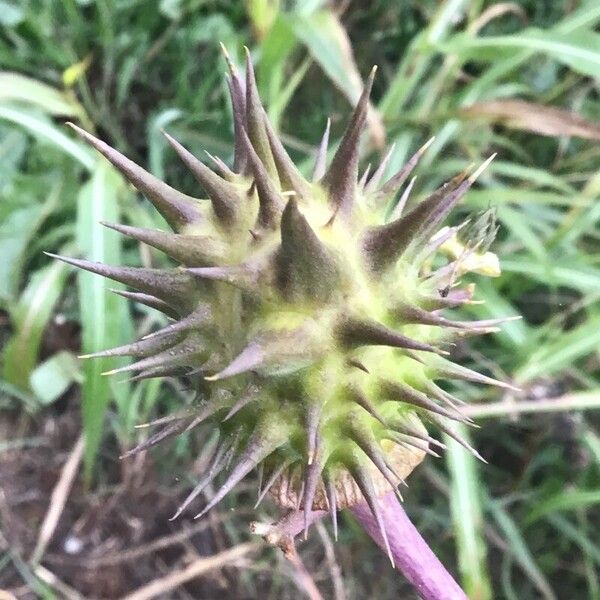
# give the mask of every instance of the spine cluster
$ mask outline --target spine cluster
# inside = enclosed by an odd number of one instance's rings
[[[329,122],[318,151],[312,179],[305,178],[293,163],[269,121],[259,98],[249,53],[243,78],[228,58],[235,145],[231,169],[219,158],[210,156],[214,171],[165,132],[167,141],[198,182],[208,200],[188,196],[166,184],[94,136],[71,124],[78,134],[112,163],[157,209],[172,231],[158,231],[126,225],[104,224],[122,234],[162,251],[179,265],[165,269],[110,266],[64,256],[58,259],[122,283],[134,290],[116,293],[160,311],[170,319],[169,325],[129,345],[97,353],[89,357],[130,356],[135,361],[110,373],[133,373],[132,380],[172,376],[187,378],[198,394],[192,408],[156,421],[157,431],[129,453],[138,452],[209,421],[219,426],[221,440],[205,475],[177,512],[178,516],[218,474],[227,473],[213,498],[198,516],[215,506],[252,468],[261,468],[260,500],[269,492],[281,506],[304,509],[308,527],[308,513],[315,508],[330,510],[334,519],[338,509],[366,499],[387,541],[376,498],[399,485],[425,456],[444,446],[426,433],[425,422],[447,433],[477,454],[452,428],[451,421],[470,422],[461,411],[461,402],[436,382],[457,379],[507,387],[511,386],[453,363],[448,356],[452,338],[494,332],[501,320],[459,321],[441,314],[471,301],[474,286],[459,287],[459,279],[489,246],[490,226],[469,228],[482,238],[460,242],[461,227],[442,227],[445,219],[493,157],[471,174],[462,172],[416,205],[409,200],[414,178],[406,185],[429,141],[395,175],[384,181],[390,152],[371,176],[359,177],[359,139],[365,126],[374,68],[337,149],[327,166]],[[455,256],[440,264],[440,258],[451,241]]]

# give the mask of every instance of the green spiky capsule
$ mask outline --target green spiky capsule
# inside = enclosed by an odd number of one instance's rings
[[[131,452],[137,452],[209,420],[218,425],[221,440],[207,473],[178,512],[187,506],[213,478],[225,471],[225,479],[201,515],[212,507],[258,464],[265,472],[260,498],[269,492],[283,506],[336,510],[365,498],[377,516],[377,496],[400,484],[423,458],[441,444],[428,436],[425,424],[430,423],[469,446],[452,431],[452,421],[466,422],[458,401],[435,383],[439,379],[460,379],[495,385],[504,384],[450,362],[446,346],[453,336],[485,333],[494,329],[498,321],[459,322],[440,315],[440,310],[468,304],[474,289],[454,287],[462,265],[478,248],[466,248],[458,255],[456,228],[439,229],[446,216],[469,189],[484,166],[471,175],[460,174],[409,210],[405,206],[412,181],[386,223],[383,214],[426,150],[426,144],[391,178],[381,184],[387,158],[368,181],[358,181],[358,141],[365,124],[374,68],[329,168],[325,167],[329,126],[320,147],[312,181],[305,179],[292,162],[270,124],[258,96],[249,54],[244,81],[229,60],[229,84],[234,115],[235,153],[232,171],[216,158],[219,176],[166,133],[167,141],[197,179],[210,201],[198,200],[173,189],[101,141],[73,125],[74,129],[104,156],[151,201],[174,231],[164,232],[107,223],[114,230],[163,251],[181,266],[169,269],[117,267],[68,258],[61,260],[128,285],[136,291],[121,294],[163,312],[173,321],[163,329],[129,345],[99,353],[93,356],[133,356],[136,361],[114,372],[133,372],[136,378],[187,376],[198,391],[194,411],[159,422],[159,430]],[[454,239],[454,258],[434,271],[430,257]]]

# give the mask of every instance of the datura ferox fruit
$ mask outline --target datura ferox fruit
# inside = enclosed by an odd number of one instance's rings
[[[458,227],[442,227],[445,218],[472,185],[492,157],[471,174],[463,171],[417,204],[408,200],[414,179],[405,185],[430,141],[390,178],[384,180],[389,153],[370,177],[359,178],[359,138],[364,130],[375,68],[370,75],[334,156],[327,165],[329,123],[323,136],[309,180],[295,166],[270,123],[259,98],[249,53],[243,78],[227,55],[235,142],[232,168],[213,156],[214,171],[165,132],[169,144],[197,180],[209,200],[198,199],[177,191],[98,139],[73,125],[78,134],[112,163],[153,204],[171,228],[169,232],[105,223],[108,227],[166,253],[179,265],[165,269],[111,266],[65,257],[60,260],[122,283],[136,290],[119,294],[163,312],[172,322],[135,343],[89,356],[131,356],[135,361],[111,372],[134,372],[134,379],[171,376],[184,376],[198,393],[190,410],[157,420],[158,431],[131,452],[139,451],[209,421],[220,431],[220,443],[205,476],[187,498],[178,514],[218,475],[223,481],[200,516],[217,504],[250,471],[259,466],[261,477],[259,500],[268,492],[280,506],[305,511],[307,528],[310,510],[329,510],[335,520],[337,510],[365,500],[386,537],[376,499],[401,484],[424,457],[443,445],[427,434],[429,423],[476,453],[452,428],[452,422],[470,422],[461,411],[462,402],[438,384],[457,379],[500,386],[509,385],[455,364],[448,357],[453,338],[495,331],[499,320],[454,321],[444,312],[471,302],[474,286],[459,287],[458,280],[467,270],[497,275],[497,258],[487,250],[496,228],[487,212]]]

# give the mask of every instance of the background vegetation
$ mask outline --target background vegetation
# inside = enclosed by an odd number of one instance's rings
[[[523,389],[518,394],[471,387],[461,389],[481,427],[470,432],[473,442],[490,463],[484,466],[451,443],[443,460],[429,460],[412,477],[405,508],[441,558],[459,576],[471,599],[600,598],[600,442],[596,409],[600,404],[600,77],[600,5],[597,1],[556,0],[496,3],[479,0],[373,2],[178,0],[0,0],[0,523],[0,586],[20,598],[120,597],[151,581],[202,563],[205,574],[173,589],[159,587],[159,598],[297,598],[307,582],[279,553],[246,541],[255,484],[252,478],[205,523],[166,520],[207,465],[211,432],[158,447],[151,455],[119,462],[116,457],[148,433],[135,425],[180,407],[190,394],[174,381],[129,383],[99,376],[110,361],[78,362],[76,354],[117,345],[156,326],[160,317],[111,293],[101,277],[78,274],[41,254],[44,249],[113,263],[160,264],[165,258],[146,247],[128,243],[97,224],[102,220],[161,226],[159,219],[107,164],[72,136],[63,121],[75,120],[174,185],[193,193],[194,188],[159,133],[165,127],[200,156],[205,149],[229,162],[232,134],[219,41],[239,60],[244,43],[251,48],[267,109],[298,162],[308,169],[328,115],[336,140],[361,89],[360,75],[379,64],[373,110],[363,151],[365,165],[394,142],[390,172],[432,134],[437,138],[418,171],[419,196],[470,163],[498,151],[498,156],[461,208],[461,213],[496,206],[501,228],[493,249],[502,258],[501,278],[477,282],[477,298],[486,302],[468,309],[485,317],[523,314],[524,320],[508,322],[500,332],[455,348],[464,364],[476,362]],[[401,577],[347,516],[335,546],[325,525],[300,546],[300,554],[324,598],[412,598]],[[256,513],[263,521],[275,517],[276,509],[266,502]],[[198,561],[221,552],[218,564],[233,563],[223,570]]]

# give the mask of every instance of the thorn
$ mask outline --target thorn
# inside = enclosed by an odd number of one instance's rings
[[[70,122],[65,123],[74,130],[81,137],[98,151],[140,191],[148,198],[173,229],[177,230],[188,225],[198,223],[203,220],[197,199],[186,195],[168,185],[144,169],[104,142]]]
[[[432,137],[422,146],[416,152],[403,167],[386,182],[381,188],[379,192],[380,196],[387,196],[397,191],[416,167],[425,152],[434,141],[435,137]]]
[[[357,185],[360,190],[361,188],[364,192],[364,188],[367,181],[367,179],[371,169],[371,163],[369,163],[363,173]]]
[[[240,216],[240,200],[238,190],[235,186],[222,178],[209,168],[181,144],[163,130],[163,134],[174,151],[204,189],[211,201],[214,213],[223,224],[232,225],[238,221]]]
[[[378,525],[381,536],[392,565],[395,567],[393,556],[389,543],[387,534],[383,520],[378,502],[377,495],[374,489],[372,480],[368,474],[358,462],[355,462],[348,466],[351,473],[363,495]]]
[[[203,377],[207,381],[212,382],[227,378],[250,371],[264,364],[265,354],[259,343],[253,342],[248,345],[229,365],[219,372],[210,376]]]
[[[266,265],[261,265],[242,264],[238,265],[231,265],[220,267],[205,267],[184,269],[185,271],[196,277],[209,280],[222,281],[249,293],[260,295],[261,287],[259,284],[259,280]]]
[[[411,244],[418,249],[429,241],[434,230],[472,185],[472,181],[466,178],[466,172],[462,172],[448,182],[439,187],[428,197],[403,216],[391,222],[367,230],[363,240],[363,246],[370,258],[373,270],[381,270],[393,264],[407,249]]]
[[[275,482],[290,465],[291,461],[283,461],[280,466],[275,469],[266,483],[264,488],[262,489],[255,505],[254,504],[254,509],[258,508],[259,505]]]
[[[178,319],[180,314],[171,306],[164,301],[154,296],[147,294],[112,288],[109,288],[109,291],[122,297],[144,305],[159,311],[171,318]]]
[[[385,434],[387,436],[396,443],[406,448],[413,447],[435,458],[440,458],[440,455],[429,447],[427,443],[425,443],[419,438],[415,438],[411,435],[407,434],[395,430],[401,428],[394,427],[393,429]]]
[[[231,57],[226,47],[223,42],[219,42],[220,47],[228,65],[229,69],[232,74],[237,74],[237,69],[234,63],[232,62]]]
[[[285,149],[280,139],[274,130],[268,118],[267,114],[263,110],[263,117],[264,125],[272,155],[274,160],[281,185],[282,195],[294,194],[300,198],[309,198],[312,194],[312,188],[301,174]]]
[[[241,393],[239,399],[237,400],[223,419],[223,422],[227,421],[233,416],[240,410],[251,402],[258,399],[259,395],[259,390],[256,386],[251,384]]]
[[[349,346],[382,345],[398,348],[417,350],[445,355],[448,353],[423,342],[409,338],[375,321],[363,320],[349,318],[339,326],[339,335],[343,343]]]
[[[452,420],[463,422],[472,423],[472,419],[465,415],[457,408],[447,409],[438,405],[425,394],[402,382],[392,382],[380,380],[381,393],[387,398],[411,405],[429,412],[436,413]]]
[[[452,428],[444,423],[443,420],[435,415],[428,414],[427,418],[442,431],[452,438],[485,464],[489,462],[483,458],[476,449],[471,446],[465,439]]]
[[[251,140],[247,133],[244,130],[241,135],[242,143],[247,156],[248,163],[253,175],[259,200],[259,212],[258,221],[261,226],[265,228],[274,228],[278,222],[283,208],[283,204],[278,189],[277,183],[273,181],[273,176],[264,165],[262,158],[256,151]],[[274,159],[272,157],[269,145],[269,154],[273,162],[273,169],[275,169]]]
[[[373,67],[364,87],[347,128],[329,167],[323,179],[323,184],[328,190],[332,206],[336,213],[340,210],[344,213],[349,214],[353,208],[355,191],[358,176],[358,146],[360,137],[366,121],[369,104],[369,99],[374,77],[377,69]]]
[[[304,484],[304,539],[306,540],[308,536],[309,518],[311,513],[315,495],[321,472],[321,460],[316,461],[311,463],[306,470]],[[317,440],[317,449],[319,445]]]
[[[166,439],[182,432],[185,425],[185,419],[180,419],[175,422],[166,426],[158,432],[152,435],[144,441],[128,451],[119,457],[121,460],[145,450],[146,450]]]
[[[230,182],[235,181],[236,175],[227,165],[222,159],[217,156],[213,155],[206,150],[204,151],[208,157],[221,172],[223,178]]]
[[[470,184],[474,183],[481,174],[489,165],[493,161],[497,155],[497,153],[493,153],[489,158],[484,161],[476,171],[467,178]]]
[[[394,491],[400,483],[406,485],[405,481],[395,470],[389,462],[386,457],[380,443],[370,429],[361,426],[355,423],[350,426],[349,433],[349,437],[362,451],[379,471]]]
[[[246,59],[246,132],[252,152],[256,154],[267,175],[275,189],[279,190],[279,178],[277,169],[270,145],[263,117],[264,111],[258,92],[256,80],[251,55],[249,49],[245,47]],[[257,168],[253,166],[254,172]]]
[[[350,391],[351,396],[353,401],[360,406],[374,418],[382,424],[382,425],[387,426],[387,424],[385,420],[379,411],[371,400],[360,390],[353,388]]]
[[[156,368],[147,369],[142,371],[137,375],[117,382],[117,384],[122,384],[154,378],[175,377],[184,376],[183,367],[154,367]]]
[[[406,188],[402,194],[398,202],[391,213],[390,220],[391,221],[395,220],[401,217],[409,197],[412,190],[417,177],[415,175],[411,180]]]
[[[312,178],[313,182],[319,182],[323,177],[326,170],[326,162],[330,131],[331,123],[331,118],[327,117],[326,127],[319,146],[315,161]]]
[[[223,394],[209,401],[204,402],[202,406],[198,409],[193,417],[193,419],[185,428],[184,432],[188,432],[220,411],[226,408],[230,399],[228,395]]]
[[[288,301],[325,301],[331,297],[332,290],[336,287],[336,283],[339,279],[339,271],[337,261],[329,250],[321,241],[299,209],[295,199],[290,198],[281,216],[281,244],[277,254],[277,286]]]
[[[335,488],[335,484],[331,476],[327,476],[326,487],[327,491],[326,496],[328,500],[329,508],[330,513],[333,527],[334,539],[337,543],[338,539],[337,507],[337,497]]]
[[[320,420],[322,405],[318,402],[314,401],[309,404],[306,417],[307,421],[306,425],[307,429],[307,461],[308,465],[311,465],[313,461],[317,451],[319,432]]]
[[[175,414],[171,414],[148,422],[134,425],[134,429],[139,429],[148,428],[167,423],[171,423],[172,421],[181,419],[190,416],[189,411],[185,410]]]
[[[181,333],[189,331],[193,329],[200,329],[205,325],[212,322],[212,312],[210,304],[200,304],[197,308],[188,315],[182,318],[174,323],[170,324],[163,328],[148,334],[141,339],[146,340],[175,333]]]
[[[218,449],[213,458],[209,467],[208,472],[204,478],[200,480],[194,488],[188,495],[172,517],[168,519],[170,521],[175,521],[189,505],[214,479],[223,469],[225,465],[225,458],[224,456],[227,446],[222,444]]]
[[[433,371],[437,377],[451,379],[458,379],[483,384],[495,386],[517,392],[522,392],[520,388],[516,387],[511,384],[486,376],[475,371],[448,361],[444,361],[442,365],[433,367]]]
[[[384,174],[390,159],[392,155],[396,145],[395,141],[390,147],[388,151],[377,168],[373,175],[366,185],[364,191],[366,195],[373,193],[377,188]]]
[[[76,267],[114,280],[161,299],[166,298],[171,302],[175,300],[182,305],[190,303],[191,298],[196,296],[197,290],[189,276],[178,269],[158,269],[131,267],[112,266],[99,263],[52,254],[45,252],[46,255]]]
[[[305,483],[306,482],[302,481],[300,487],[300,489],[297,495],[297,498],[295,510],[299,512],[302,499],[304,495],[305,487]]]
[[[242,138],[245,131],[246,123],[246,103],[244,86],[233,63],[228,61],[230,76],[226,78],[231,100],[234,130],[234,156],[233,169],[235,173],[242,173],[246,171],[246,155]]]
[[[346,363],[350,366],[358,369],[368,374],[370,374],[370,372],[364,364],[360,361],[358,359],[350,358],[351,359],[347,359]]]

